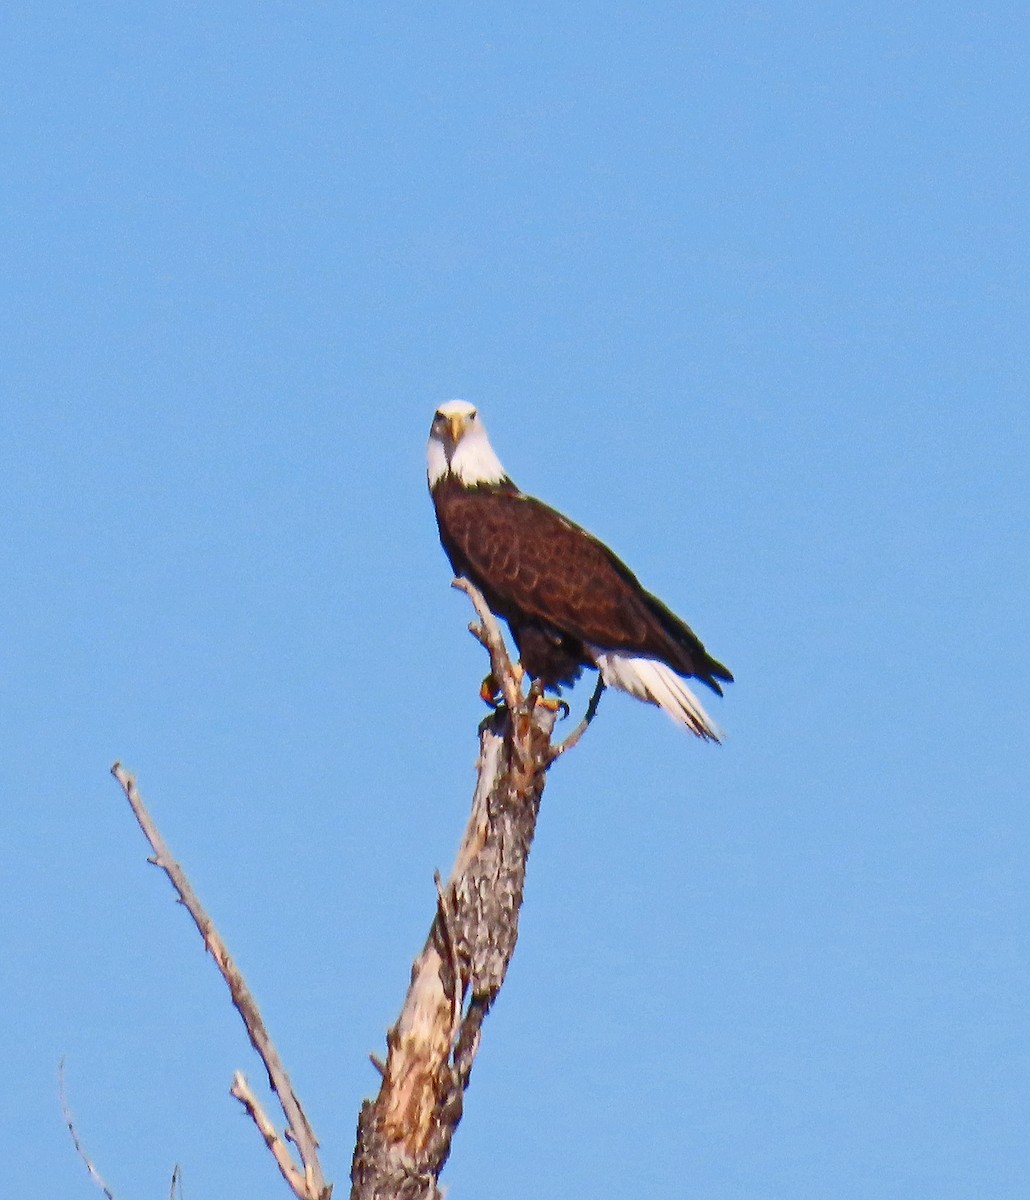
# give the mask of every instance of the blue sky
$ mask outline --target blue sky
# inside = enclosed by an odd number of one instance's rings
[[[469,808],[483,663],[436,538],[422,455],[434,405],[454,395],[476,401],[515,480],[603,536],[738,675],[712,713],[730,735],[723,749],[698,745],[645,705],[608,695],[590,735],[551,775],[532,859],[516,962],[487,1030],[446,1180],[453,1196],[975,1198],[1025,1197],[1030,1173],[1028,527],[1028,33],[1023,4],[452,5],[215,3],[8,6],[0,22],[0,513],[0,799],[0,1000],[7,1030],[0,1178],[10,1195],[92,1195],[60,1121],[55,1076],[62,1055],[81,1136],[120,1198],[162,1194],[178,1162],[188,1195],[284,1196],[269,1156],[227,1092],[234,1068],[262,1077],[212,965],[145,848],[107,768],[124,759],[246,973],[323,1142],[325,1170],[345,1195],[354,1124],[434,907],[433,869],[448,870]]]

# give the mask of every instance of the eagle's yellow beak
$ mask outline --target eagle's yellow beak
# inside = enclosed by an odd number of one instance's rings
[[[456,445],[464,433],[467,423],[467,417],[463,414],[456,414],[446,417],[447,421],[449,432],[451,442]]]

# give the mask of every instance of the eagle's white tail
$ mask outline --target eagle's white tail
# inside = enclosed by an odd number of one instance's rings
[[[589,647],[605,684],[628,693],[639,699],[658,705],[677,722],[702,739],[721,742],[722,734],[709,718],[701,704],[682,678],[663,662],[643,657],[635,657]]]

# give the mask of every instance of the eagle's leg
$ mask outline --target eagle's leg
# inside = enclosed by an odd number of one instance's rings
[[[528,702],[531,709],[539,705],[547,711],[561,714],[562,719],[570,714],[570,707],[566,702],[558,698],[552,698],[544,696],[544,685],[539,678],[533,678],[531,684],[528,695]]]

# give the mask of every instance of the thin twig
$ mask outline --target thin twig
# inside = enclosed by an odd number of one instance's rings
[[[452,587],[462,591],[468,596],[476,611],[480,624],[469,626],[471,632],[488,651],[491,661],[491,673],[500,685],[505,703],[512,713],[525,704],[517,681],[521,678],[521,668],[513,664],[498,625],[484,598],[477,588],[466,578],[460,577],[452,580]]]
[[[230,991],[232,1001],[243,1021],[252,1045],[266,1067],[270,1086],[277,1096],[287,1123],[286,1136],[296,1144],[303,1166],[300,1172],[291,1161],[292,1175],[286,1178],[299,1200],[328,1200],[332,1188],[324,1180],[317,1154],[318,1141],[265,1026],[253,996],[232,959],[225,944],[178,863],[174,859],[146,808],[133,778],[117,761],[110,771],[120,785],[145,836],[154,852],[153,863],[164,871],[193,920]],[[244,1104],[271,1149],[276,1153],[257,1117],[261,1108],[251,1108],[235,1090],[235,1079],[232,1094]],[[294,1180],[300,1183],[299,1191]]]
[[[244,1107],[259,1130],[274,1158],[284,1179],[298,1197],[307,1196],[306,1180],[296,1167],[288,1148],[252,1091],[242,1073],[237,1071],[234,1076],[230,1092]]]
[[[552,748],[550,760],[552,763],[559,757],[574,747],[579,742],[596,715],[601,697],[606,687],[603,677],[599,673],[596,686],[586,710],[584,717],[577,727],[561,742]]]
[[[90,1176],[103,1193],[107,1200],[116,1200],[115,1196],[97,1169],[85,1150],[78,1135],[74,1120],[68,1103],[65,1083],[64,1060],[62,1057],[58,1066],[58,1077],[59,1099],[62,1113],[75,1150],[84,1164]]]

